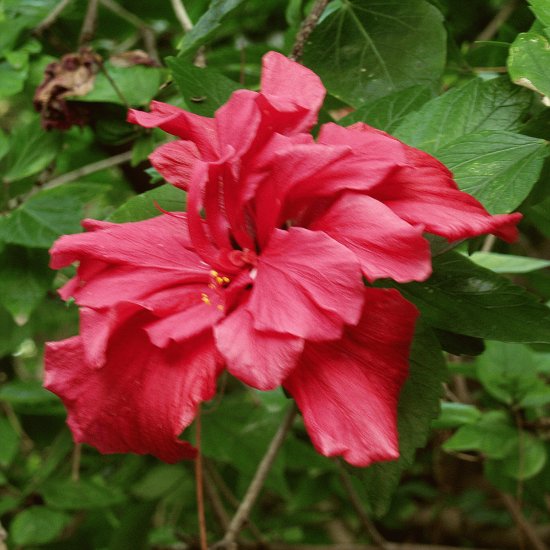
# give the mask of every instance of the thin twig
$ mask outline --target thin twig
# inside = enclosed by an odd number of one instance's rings
[[[91,40],[95,32],[95,30],[97,19],[98,6],[99,0],[89,0],[88,5],[83,24],[81,30],[79,38],[79,46],[86,46]]]
[[[320,17],[328,4],[328,0],[317,0],[308,15],[304,20],[297,34],[293,48],[289,58],[295,61],[299,61],[302,57],[305,44],[311,33],[315,27]]]
[[[200,544],[201,550],[207,550],[207,539],[205,513],[204,502],[204,493],[203,472],[201,443],[201,415],[200,406],[199,404],[195,420],[195,430],[196,438],[195,445],[197,449],[197,455],[195,459],[195,468],[196,488],[198,515],[199,524]]]
[[[180,0],[170,0],[175,14],[183,29],[186,33],[193,29],[193,24],[182,1]]]
[[[347,493],[350,501],[363,525],[367,533],[375,544],[378,547],[384,550],[388,547],[388,543],[376,527],[369,517],[351,481],[348,473],[343,466],[340,460],[336,460],[339,476],[343,486]]]
[[[222,541],[215,546],[229,550],[233,550],[237,548],[235,540],[247,518],[258,496],[272,466],[277,454],[283,443],[286,435],[290,429],[296,416],[297,410],[296,405],[294,401],[284,418],[259,465],[246,493],[237,510]]]
[[[483,252],[490,252],[494,246],[496,242],[496,238],[495,236],[490,234],[491,235],[487,235],[484,241],[480,251]]]
[[[547,545],[543,542],[534,528],[524,516],[520,507],[512,496],[499,491],[499,495],[513,519],[520,531],[524,531],[523,532],[535,550],[548,550]]]
[[[132,157],[132,151],[128,151],[102,160],[85,165],[79,168],[56,177],[46,182],[39,187],[32,190],[25,198],[26,199],[39,192],[47,189],[51,189],[60,185],[78,180],[78,179],[96,172],[117,166],[130,161]]]
[[[45,18],[35,27],[34,33],[38,35],[40,34],[54,23],[60,15],[69,4],[72,0],[61,0]]]
[[[476,42],[492,40],[500,28],[509,18],[519,5],[519,0],[509,0],[499,11],[495,16],[479,34],[476,38]]]
[[[72,481],[77,482],[80,477],[80,470],[82,443],[75,443],[72,456],[71,469],[71,477]]]
[[[153,60],[160,65],[160,59],[158,55],[154,30],[149,25],[136,15],[125,8],[114,0],[99,0],[102,5],[118,16],[137,28],[142,38],[146,51]]]
[[[230,521],[229,516],[224,506],[220,496],[218,490],[209,473],[205,468],[203,471],[203,479],[205,491],[207,497],[222,529],[224,533],[227,531]]]

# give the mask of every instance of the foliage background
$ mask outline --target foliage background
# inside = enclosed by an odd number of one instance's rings
[[[299,421],[295,424],[266,481],[262,496],[240,538],[244,546],[268,548],[310,548],[425,547],[544,548],[550,543],[550,463],[548,456],[550,385],[550,280],[550,209],[548,143],[550,136],[550,5],[547,0],[333,0],[305,44],[303,62],[320,75],[329,93],[320,119],[345,125],[362,120],[438,157],[452,169],[460,186],[483,202],[491,213],[523,211],[520,242],[509,247],[489,237],[451,247],[433,239],[434,274],[429,281],[396,286],[423,311],[412,355],[412,373],[400,401],[401,460],[357,471],[315,454]],[[54,292],[71,274],[70,268],[57,274],[49,269],[47,249],[59,235],[79,231],[82,216],[128,222],[156,215],[155,199],[164,210],[183,210],[185,194],[165,184],[148,164],[147,155],[167,136],[125,123],[126,105],[145,108],[153,97],[209,117],[238,87],[258,88],[261,55],[272,49],[290,53],[300,24],[314,3],[295,0],[195,0],[186,6],[195,27],[185,33],[170,1],[5,0],[0,5],[0,405],[0,548],[107,549],[191,549],[199,544],[193,464],[166,465],[146,456],[100,456],[93,448],[73,446],[60,401],[41,388],[43,343],[77,333],[77,308],[63,304]],[[289,403],[281,392],[256,392],[224,378],[221,399],[204,406],[202,414],[208,537],[219,541]],[[32,101],[47,65],[84,45],[91,47],[104,61],[87,93],[71,100],[89,113],[85,126],[45,131]],[[141,47],[162,64],[119,66],[111,57]],[[87,35],[90,10],[97,4],[95,32]],[[194,65],[198,48],[208,68]]]

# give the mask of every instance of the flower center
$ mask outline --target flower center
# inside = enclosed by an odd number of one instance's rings
[[[215,305],[218,310],[222,311],[225,309],[224,302],[223,290],[228,286],[231,281],[229,277],[221,275],[216,270],[210,270],[210,282],[207,287],[213,292],[205,292],[201,293],[201,298],[202,302],[209,306]]]

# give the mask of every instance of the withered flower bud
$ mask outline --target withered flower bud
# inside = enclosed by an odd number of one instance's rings
[[[83,48],[77,53],[70,53],[63,56],[60,61],[51,63],[45,68],[44,79],[35,92],[33,103],[36,110],[41,113],[42,125],[47,131],[53,128],[65,130],[76,124],[82,126],[87,123],[89,116],[89,106],[81,102],[67,101],[67,97],[83,96],[89,93],[93,88],[96,75],[101,67],[102,57],[87,48]]]

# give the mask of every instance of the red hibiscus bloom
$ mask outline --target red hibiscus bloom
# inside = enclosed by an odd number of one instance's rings
[[[217,377],[224,368],[248,385],[265,391],[283,385],[297,402],[314,445],[323,455],[342,455],[349,463],[360,466],[398,457],[396,412],[399,393],[408,371],[408,356],[418,311],[396,291],[366,288],[362,281],[388,277],[400,282],[425,280],[431,273],[430,251],[422,232],[430,232],[453,240],[490,232],[513,241],[519,214],[490,216],[474,198],[458,190],[449,171],[438,160],[362,123],[345,129],[334,124],[323,125],[316,142],[308,132],[314,124],[325,92],[316,74],[274,52],[265,55],[260,93],[238,90],[211,120],[156,101],[150,113],[131,111],[128,120],[146,127],[159,127],[179,138],[155,150],[150,161],[169,182],[188,191],[188,214],[164,215],[146,221],[121,224],[85,220],[86,233],[61,237],[51,249],[53,269],[79,262],[77,275],[61,291],[62,298],[74,297],[80,308],[80,336],[47,345],[46,386],[61,397],[69,410],[68,421],[76,440],[90,443],[103,452],[151,453],[168,462],[194,456],[195,449],[177,437],[192,421],[199,403],[213,397]]]

